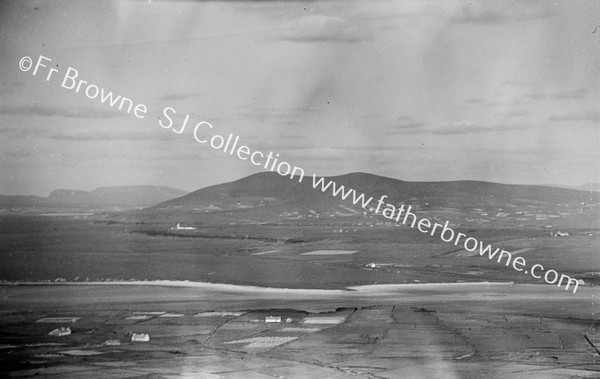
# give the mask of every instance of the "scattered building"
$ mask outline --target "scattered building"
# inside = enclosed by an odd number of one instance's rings
[[[55,329],[50,332],[49,333],[50,336],[58,336],[58,337],[70,335],[71,333],[71,329],[68,327],[61,327],[56,329]]]
[[[171,230],[195,230],[198,228],[194,227],[188,226],[183,226],[179,223],[177,223],[176,227],[172,227]]]
[[[150,340],[149,335],[150,334],[144,333],[133,333],[131,340],[134,342],[147,342]]]

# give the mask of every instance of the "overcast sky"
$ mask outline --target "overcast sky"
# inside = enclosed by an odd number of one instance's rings
[[[240,178],[261,170],[254,165],[195,142],[192,133],[175,134],[157,124],[163,108],[170,106],[182,114],[191,114],[191,122],[208,121],[214,126],[214,133],[238,135],[252,150],[271,151],[310,174],[333,175],[362,171],[412,181],[438,181],[468,179],[508,183],[577,185],[600,181],[600,26],[600,1],[348,1],[311,2],[243,1],[205,2],[95,2],[26,1],[2,2],[0,16],[0,193],[46,195],[55,188],[90,189],[108,185],[155,184],[190,190]],[[148,114],[143,120],[61,87],[61,80],[69,66],[79,70],[79,78],[148,106]],[[47,67],[35,76],[18,68],[21,57],[46,55],[58,72],[46,82]]]

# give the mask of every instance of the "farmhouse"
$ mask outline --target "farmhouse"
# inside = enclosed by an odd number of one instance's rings
[[[148,342],[150,339],[148,334],[146,333],[133,333],[131,340],[134,342]]]
[[[181,224],[179,223],[177,223],[176,227],[170,229],[173,230],[194,230],[198,229],[196,227],[186,226],[181,226]]]
[[[49,333],[50,336],[57,336],[61,337],[62,336],[66,336],[71,334],[71,329],[68,327],[62,327],[55,329],[50,332]]]

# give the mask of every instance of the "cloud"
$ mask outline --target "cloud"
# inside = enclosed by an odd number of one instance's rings
[[[50,139],[68,141],[82,141],[86,142],[105,141],[160,141],[164,142],[164,136],[154,133],[142,132],[138,133],[132,132],[122,132],[112,133],[109,131],[93,131],[89,132],[65,133],[66,132],[55,133],[49,133],[45,136]]]
[[[497,155],[517,157],[522,157],[526,156],[530,159],[546,160],[551,157],[555,157],[558,155],[568,155],[569,153],[562,151],[550,146],[540,145],[534,145],[519,147],[517,147],[510,145],[504,145],[500,147],[488,147],[476,146],[471,148],[471,151],[484,153],[490,155]]]
[[[399,118],[396,128],[392,133],[396,134],[415,135],[455,135],[479,133],[512,131],[517,130],[522,130],[529,127],[523,124],[487,124],[479,123],[469,120],[463,120],[455,122],[443,123],[437,123],[437,124],[415,120],[410,117],[404,116]]]
[[[30,147],[17,149],[13,146],[9,149],[4,149],[4,148],[0,150],[0,157],[7,160],[12,159],[39,158],[37,157],[48,155],[49,151],[38,149],[35,147]]]
[[[311,106],[298,106],[293,108],[292,107],[291,111],[299,113],[305,113],[307,114],[319,112],[323,111],[323,108],[319,108]]]
[[[310,159],[321,160],[325,159],[338,161],[347,162],[349,156],[361,159],[366,159],[372,161],[374,156],[394,157],[401,153],[409,151],[424,151],[438,149],[434,146],[426,146],[421,144],[415,145],[382,145],[378,144],[362,145],[352,145],[328,146],[309,144],[303,146],[293,145],[261,146],[254,146],[259,150],[264,152],[269,151],[276,151],[280,156],[284,158],[303,160]]]
[[[528,99],[535,100],[541,100],[546,98],[546,95],[541,93],[531,93],[524,96]]]
[[[573,111],[558,115],[553,115],[548,119],[551,121],[600,121],[600,112],[593,110],[585,110],[583,111]]]
[[[286,108],[265,108],[243,109],[236,114],[238,120],[246,122],[245,121],[251,120],[263,124],[268,123],[293,127],[300,127],[306,119],[322,111],[322,109],[305,106],[298,106],[300,107]]]
[[[397,133],[399,134],[409,132],[413,132],[414,130],[426,127],[429,123],[425,121],[419,120],[407,115],[401,115],[395,120],[386,119],[383,115],[374,113],[372,114],[368,114],[361,116],[362,121],[367,123],[373,127],[380,127],[387,133]]]
[[[279,134],[278,137],[282,139],[288,139],[296,141],[299,140],[306,140],[307,138],[307,136],[298,134],[288,134],[290,135]]]
[[[34,125],[12,123],[8,123],[5,127],[0,128],[0,134],[4,140],[9,140],[22,139],[26,138],[31,141],[39,139],[46,139],[68,141],[86,141],[90,142],[97,141],[160,141],[163,145],[173,141],[169,138],[165,138],[165,133],[161,130],[157,129],[139,128],[136,130],[132,128],[123,128],[117,125],[109,126],[108,125],[102,128],[90,127],[82,127],[80,123],[75,126],[61,125],[60,129],[56,127],[57,123],[45,123],[38,125]]]
[[[471,97],[466,99],[461,103],[465,104],[462,106],[471,107],[483,107],[481,106],[489,107],[493,107],[497,105],[497,102],[482,98]]]
[[[359,21],[350,22],[344,19],[337,17],[321,15],[310,15],[296,19],[289,23],[287,28],[279,34],[279,39],[292,42],[335,43],[357,43],[373,39],[372,31]]]
[[[517,117],[529,115],[531,112],[528,110],[514,110],[507,112],[505,116],[508,117]]]
[[[485,99],[481,98],[467,98],[469,99],[465,99],[463,102],[467,104],[472,104],[485,103],[486,101]]]
[[[524,81],[518,81],[508,80],[510,81],[505,81],[503,84],[507,86],[524,87],[529,87],[533,85],[535,83]]]
[[[340,146],[336,149],[351,152],[368,151],[375,152],[373,151],[392,152],[396,152],[400,150],[404,151],[411,150],[416,150],[433,149],[436,147],[430,146],[425,146],[424,144],[416,145],[405,144],[401,146],[395,145],[381,145],[376,145],[352,146]]]
[[[93,119],[119,117],[124,115],[124,113],[106,110],[97,109],[86,107],[54,107],[42,106],[35,104],[37,105],[26,105],[4,106],[0,107],[0,114],[7,115],[17,115],[34,116],[55,117],[84,118],[89,118]]]
[[[487,25],[521,22],[551,17],[553,13],[550,3],[531,1],[529,2],[523,2],[511,3],[511,6],[506,6],[505,2],[473,2],[460,8],[459,12],[450,19],[452,23],[466,25]]]
[[[390,125],[394,131],[398,132],[402,132],[406,130],[413,129],[419,129],[424,127],[428,125],[428,123],[423,121],[419,121],[409,116],[400,116],[396,121]]]
[[[580,88],[576,89],[567,91],[559,92],[552,94],[551,97],[555,99],[581,99],[587,97],[587,96],[589,92],[590,91],[585,88]]]
[[[257,108],[238,112],[238,116],[239,116],[243,119],[250,119],[260,121],[264,121],[268,119],[274,119],[280,121],[293,121],[297,120],[298,116],[297,112],[293,110],[280,109],[276,108],[266,108],[260,109]]]
[[[191,92],[189,93],[169,94],[160,97],[161,100],[172,101],[184,100],[188,99],[193,98],[200,95],[200,93]]]
[[[454,23],[463,24],[497,24],[504,22],[504,17],[499,12],[489,9],[482,9],[478,7],[470,5],[468,6],[463,6],[459,14],[455,16],[451,19]]]
[[[502,132],[526,129],[528,126],[520,124],[503,124],[489,125],[476,123],[468,120],[462,120],[462,121],[445,124],[432,127],[425,131],[430,134],[439,135],[456,135],[491,132]]]

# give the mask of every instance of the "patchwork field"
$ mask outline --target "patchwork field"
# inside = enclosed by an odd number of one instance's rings
[[[471,284],[460,284],[357,287],[350,291],[282,290],[199,284],[187,287],[136,285],[57,285],[1,286],[0,369],[3,377],[94,378],[251,378],[286,377],[373,378],[493,378],[516,377],[541,378],[591,378],[600,376],[600,364],[598,328],[600,324],[591,301],[600,294],[596,289],[586,288],[577,296],[564,294],[546,286]],[[60,325],[71,328],[72,334],[60,337],[49,336],[47,332]],[[131,341],[134,334],[148,334],[147,342]],[[282,322],[266,322],[266,317],[280,316]],[[141,315],[148,316],[143,319],[131,319]],[[163,317],[174,313],[181,317]]]

